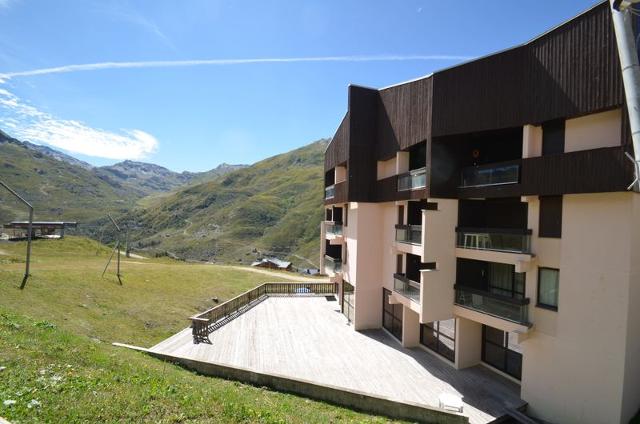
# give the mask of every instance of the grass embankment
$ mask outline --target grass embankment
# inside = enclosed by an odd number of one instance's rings
[[[111,346],[111,342],[116,341],[148,347],[188,325],[186,317],[212,305],[211,298],[227,299],[264,281],[265,277],[258,274],[208,265],[187,264],[163,259],[128,259],[123,262],[124,285],[120,286],[111,271],[101,279],[102,269],[110,252],[107,248],[87,239],[70,237],[62,241],[36,241],[33,248],[32,276],[24,292],[18,289],[24,267],[22,261],[24,244],[0,244],[0,404],[0,416],[15,422],[138,422],[142,421],[165,422],[364,422],[385,420],[329,405],[242,384],[198,375],[176,366],[133,351]]]

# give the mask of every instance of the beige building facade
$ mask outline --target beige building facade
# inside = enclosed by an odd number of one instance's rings
[[[472,78],[474,86],[492,85],[491,72],[478,80],[478,66],[499,74],[519,48],[537,52],[538,43],[563,50],[559,37],[572,49],[576,40],[565,35],[597,20],[604,35],[611,34],[609,10],[603,3],[523,46],[411,82],[378,90],[352,86],[349,91],[349,109],[325,155],[326,219],[322,224],[321,260],[332,280],[339,284],[342,309],[356,331],[383,327],[403,346],[426,350],[457,370],[480,365],[517,383],[530,416],[549,423],[627,423],[640,409],[640,194],[626,190],[634,175],[625,154],[632,150],[623,98],[601,99],[598,83],[613,76],[595,75],[583,86],[580,99],[592,97],[591,103],[557,106],[557,110],[513,112],[515,106],[524,109],[525,98],[511,109],[505,105],[506,94],[497,93],[494,98],[456,103],[457,88]],[[578,66],[589,68],[599,53],[582,51]],[[540,85],[540,92],[552,100],[555,88]],[[448,104],[459,104],[459,116],[451,116]],[[492,114],[485,123],[475,119],[488,109]],[[600,49],[615,51],[614,45],[604,43]],[[557,81],[564,95],[570,96],[570,90]],[[612,53],[610,68],[619,73]],[[539,76],[529,84],[544,84]],[[543,71],[553,75],[552,64]],[[327,231],[340,232],[339,240]]]

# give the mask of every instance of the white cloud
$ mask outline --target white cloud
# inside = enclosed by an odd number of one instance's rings
[[[0,125],[11,128],[12,135],[19,139],[25,140],[38,144],[47,144],[71,152],[97,157],[121,160],[126,159],[141,159],[154,152],[158,146],[158,140],[153,136],[139,129],[125,130],[120,130],[119,133],[93,128],[79,121],[59,119],[24,102],[8,90],[0,88],[0,110],[5,111],[0,117]]]
[[[298,63],[321,62],[381,62],[404,61],[427,61],[442,60],[449,61],[474,59],[470,56],[452,55],[366,55],[362,56],[334,56],[266,58],[232,59],[175,60],[171,61],[144,61],[122,62],[105,62],[85,64],[76,64],[14,72],[0,73],[0,83],[13,78],[62,73],[66,73],[112,69],[152,68],[207,66],[221,66],[268,63]]]

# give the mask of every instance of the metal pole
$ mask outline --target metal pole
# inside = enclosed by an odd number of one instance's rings
[[[25,273],[21,284],[20,289],[24,289],[30,273],[31,244],[32,238],[32,230],[34,210],[33,206],[8,186],[4,182],[0,181],[0,184],[20,201],[28,207],[29,211],[28,235],[27,238],[27,251],[26,258]]]
[[[27,280],[30,274],[30,261],[31,255],[32,237],[32,233],[33,213],[34,215],[33,207],[29,206],[29,222],[28,226],[27,247],[27,252],[26,261],[25,274],[22,283],[20,287],[21,291],[26,286]]]
[[[640,191],[640,67],[632,24],[632,15],[628,9],[619,10],[615,0],[610,0],[611,11],[618,48],[630,125],[634,151],[634,157],[627,153],[627,157],[634,163],[635,179],[628,188],[629,190]]]

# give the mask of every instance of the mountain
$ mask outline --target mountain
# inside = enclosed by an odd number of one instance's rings
[[[103,216],[108,212],[123,212],[131,208],[140,197],[122,185],[108,183],[99,178],[88,164],[49,148],[19,141],[0,131],[0,179],[15,190],[34,206],[36,219],[57,219],[87,221]],[[2,222],[14,219],[27,219],[25,208],[2,188],[0,194],[0,218]]]
[[[295,264],[309,266],[318,263],[319,245],[319,223],[322,218],[323,180],[323,158],[328,140],[323,139],[293,151],[272,157],[245,168],[233,171],[221,178],[181,189],[172,193],[152,198],[145,205],[120,218],[131,230],[130,239],[134,248],[173,255],[186,259],[248,263],[262,255],[273,255],[292,260]]]
[[[243,168],[247,165],[234,165],[222,164],[212,170],[204,172],[186,172],[178,173],[158,165],[147,163],[127,160],[110,166],[106,166],[95,168],[95,172],[98,177],[111,184],[114,183],[126,186],[131,190],[140,195],[147,195],[160,192],[170,191],[178,187],[189,184],[202,182],[216,178],[234,170]]]
[[[0,179],[11,187],[33,204],[37,219],[53,219],[76,220],[86,224],[105,216],[109,213],[122,213],[129,210],[142,198],[149,195],[167,192],[186,185],[200,183],[220,177],[227,173],[247,166],[223,164],[209,171],[203,172],[186,172],[178,173],[154,164],[130,161],[121,162],[110,166],[96,167],[49,147],[16,140],[0,130]],[[2,191],[0,195],[0,220],[5,221],[17,218],[26,219],[24,207]]]

